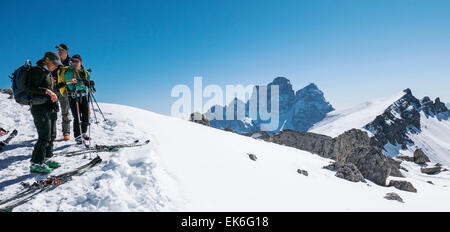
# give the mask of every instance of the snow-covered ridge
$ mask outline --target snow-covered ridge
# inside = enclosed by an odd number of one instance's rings
[[[375,136],[384,148],[384,154],[388,156],[404,155],[411,156],[416,149],[420,148],[430,157],[432,161],[450,166],[450,111],[444,107],[438,98],[433,102],[426,96],[421,101],[413,96],[411,90],[407,89],[389,98],[366,103],[349,109],[332,112],[328,114],[326,118],[309,130],[311,132],[325,134],[334,137],[350,129],[354,128],[364,130]]]
[[[332,111],[321,121],[315,124],[309,131],[310,132],[327,135],[332,137],[336,137],[344,132],[354,128],[359,129],[363,129],[363,127],[374,120],[377,116],[381,114],[392,104],[406,94],[402,91],[390,97],[379,99],[372,101],[363,103],[354,107],[348,109]]]
[[[220,130],[130,107],[110,104],[101,104],[102,109],[110,122],[92,126],[93,143],[102,144],[111,144],[127,142],[137,139],[151,139],[150,145],[144,147],[123,149],[118,152],[100,154],[104,162],[87,173],[49,192],[41,194],[30,202],[14,210],[19,211],[222,211],[378,211],[449,210],[450,175],[442,173],[432,177],[421,174],[418,165],[406,164],[409,171],[404,173],[408,180],[418,189],[419,193],[404,192],[391,187],[383,187],[370,183],[355,183],[334,177],[335,173],[321,168],[331,161],[301,150],[256,140],[251,138]],[[20,181],[30,182],[44,177],[28,173],[29,160],[36,135],[28,108],[17,105],[13,100],[6,100],[7,96],[0,94],[0,126],[6,128],[17,128],[20,134],[0,155],[0,200],[20,190]],[[55,175],[89,161],[89,157],[55,157],[63,166],[55,171]],[[80,149],[72,141],[56,143],[55,152]],[[391,192],[397,192],[406,203],[401,203],[384,199],[385,194]],[[297,169],[308,171],[308,176],[298,174]],[[248,153],[256,155],[257,161],[249,159]],[[431,179],[435,185],[427,183]]]

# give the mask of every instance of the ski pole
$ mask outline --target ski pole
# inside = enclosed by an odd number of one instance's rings
[[[91,106],[91,108],[93,112],[95,120],[95,124],[99,124],[98,120],[96,116],[94,105],[92,101],[91,95],[90,97],[91,92],[89,92],[89,102]]]
[[[104,120],[104,121],[108,121],[107,120],[104,115],[100,107],[99,106],[99,105],[95,98],[93,93],[91,93],[91,95],[94,100],[96,104],[98,109],[99,109],[99,111],[101,114]]]

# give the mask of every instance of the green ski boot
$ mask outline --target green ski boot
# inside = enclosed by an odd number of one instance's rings
[[[59,162],[53,161],[46,161],[44,162],[49,168],[54,169],[59,168],[61,166]]]
[[[53,171],[51,167],[50,169],[46,164],[32,164],[30,167],[30,172],[32,173],[36,173],[47,174],[52,172]]]

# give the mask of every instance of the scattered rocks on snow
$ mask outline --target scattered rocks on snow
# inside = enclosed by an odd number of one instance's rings
[[[257,156],[253,154],[251,154],[249,153],[248,155],[251,160],[256,161],[257,161]]]
[[[427,181],[427,183],[434,185],[435,184],[431,181]]]
[[[387,193],[385,197],[384,198],[388,200],[393,200],[398,201],[402,203],[404,203],[403,199],[397,194],[395,193]]]
[[[416,151],[414,153],[414,162],[417,164],[424,164],[428,162],[430,162],[430,160],[428,156],[420,149],[416,149]]]
[[[441,167],[437,166],[433,167],[421,168],[421,172],[425,174],[432,175],[439,173],[441,171]]]
[[[308,172],[305,170],[298,169],[297,171],[300,175],[301,174],[305,176],[308,176]]]
[[[400,190],[411,192],[417,193],[417,190],[410,182],[406,181],[391,180],[388,186],[390,187],[392,186]]]

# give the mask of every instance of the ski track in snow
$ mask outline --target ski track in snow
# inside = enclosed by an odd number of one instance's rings
[[[69,182],[59,186],[53,190],[39,195],[26,204],[16,208],[14,211],[431,211],[448,211],[450,207],[450,172],[444,172],[430,176],[420,173],[420,166],[406,162],[402,164],[409,172],[402,171],[406,178],[399,178],[409,181],[418,189],[418,193],[403,192],[392,187],[378,186],[369,181],[365,183],[354,183],[335,177],[335,173],[321,168],[332,161],[301,150],[262,141],[224,131],[130,107],[110,104],[100,104],[110,122],[92,126],[91,133],[95,144],[113,144],[151,139],[150,145],[133,148],[125,148],[113,153],[101,153],[102,163],[80,176],[76,176]],[[8,197],[21,190],[20,181],[31,182],[46,177],[29,173],[28,168],[33,146],[37,138],[28,107],[23,107],[10,100],[6,100],[6,95],[0,94],[0,126],[9,129],[13,127],[18,128],[19,134],[0,154],[0,200]],[[59,156],[54,159],[62,163],[62,167],[54,171],[55,175],[62,172],[68,171],[89,161],[89,154],[85,160],[82,156],[70,157]],[[81,149],[71,141],[56,143],[56,152]],[[406,203],[401,203],[384,199],[385,194],[391,192],[399,194]],[[309,177],[298,174],[297,169],[309,171]],[[256,154],[257,161],[250,160],[247,153]],[[58,132],[60,133],[60,121],[58,121]],[[426,182],[433,181],[434,186]]]

